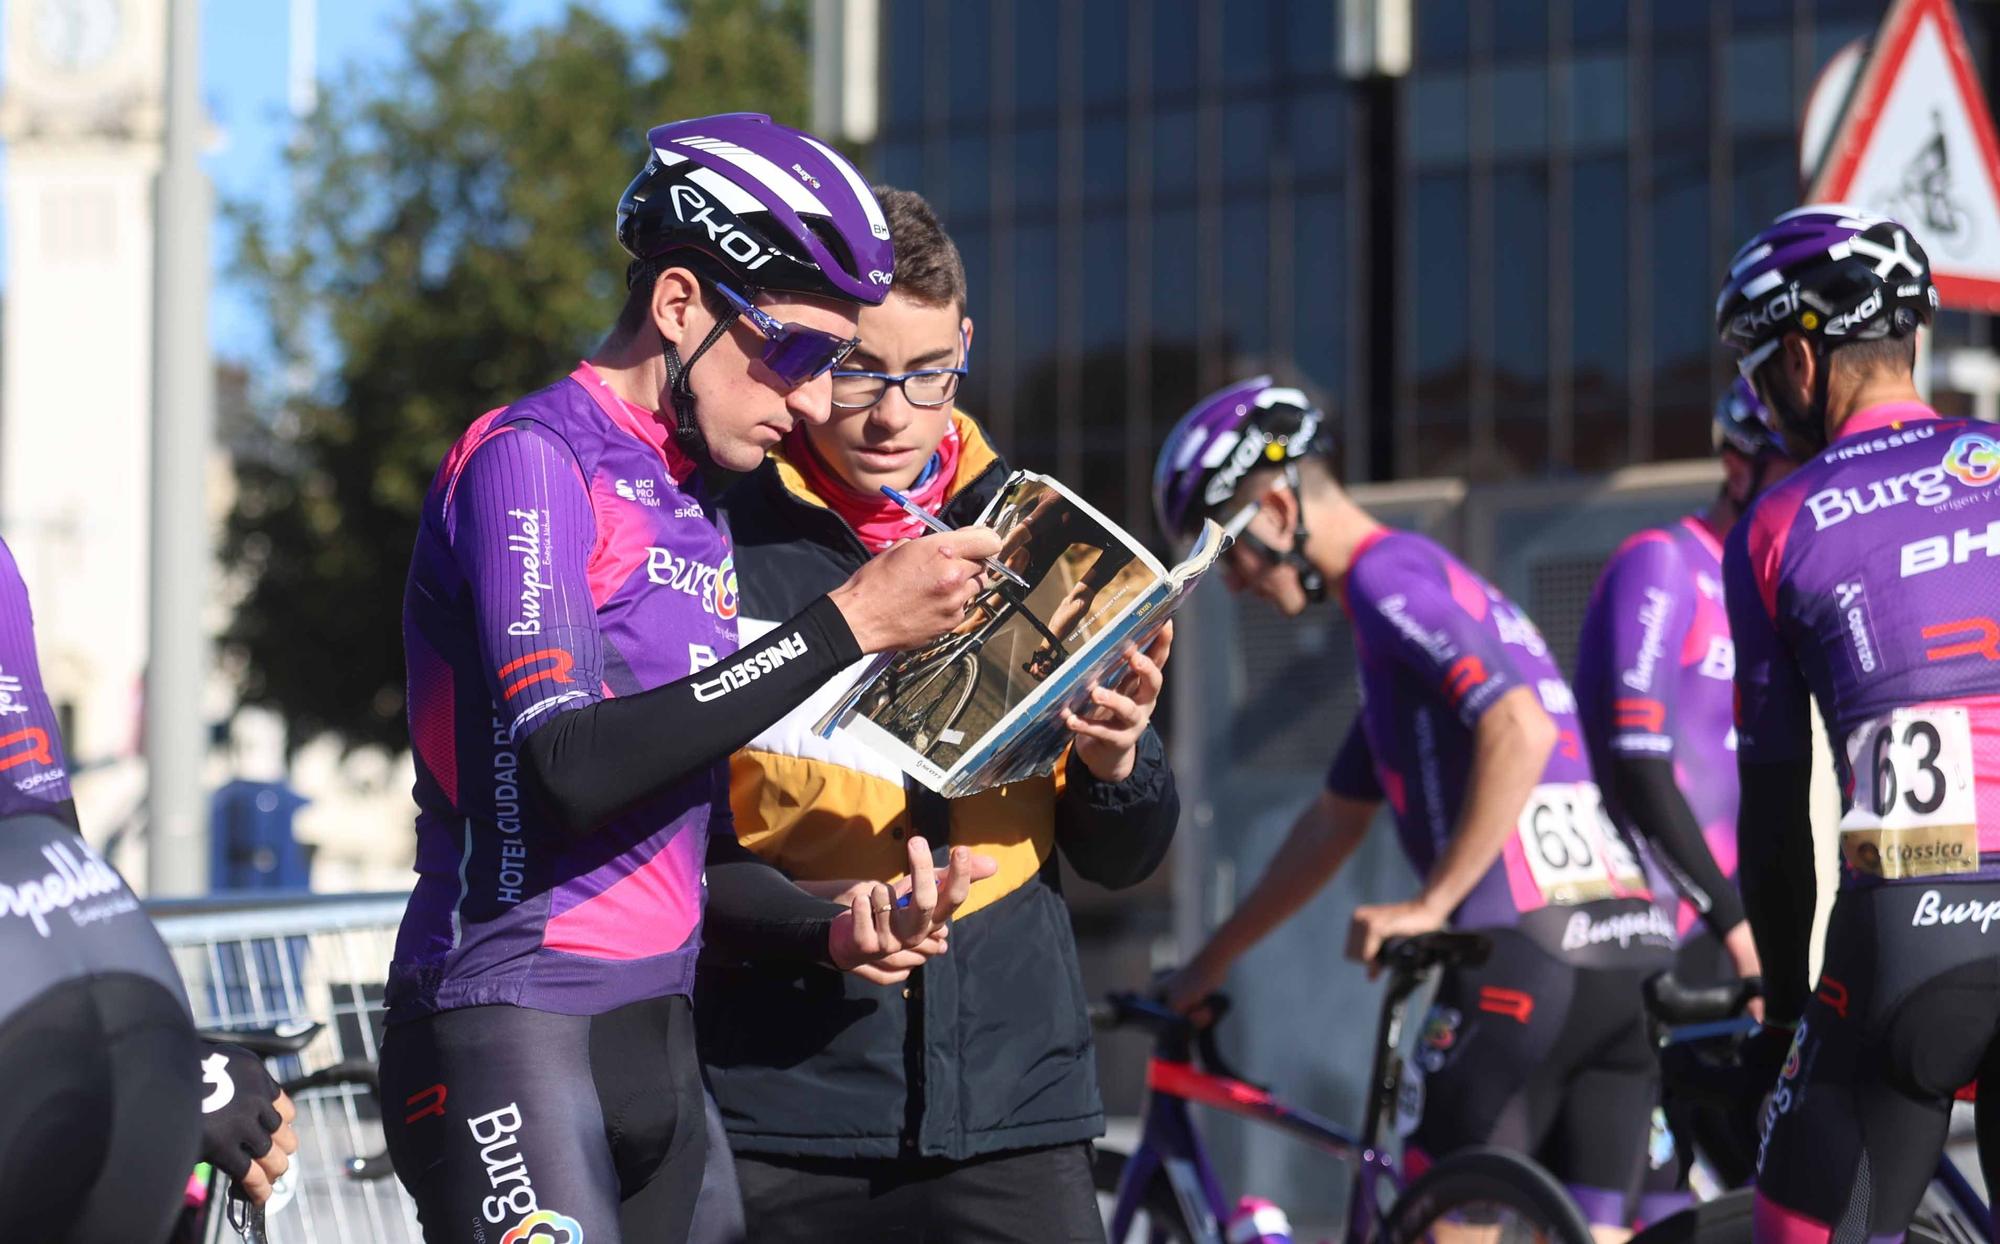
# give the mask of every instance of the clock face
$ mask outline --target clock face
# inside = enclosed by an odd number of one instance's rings
[[[32,35],[39,58],[55,69],[70,73],[83,72],[106,60],[117,47],[121,29],[120,0],[38,0],[32,16]]]

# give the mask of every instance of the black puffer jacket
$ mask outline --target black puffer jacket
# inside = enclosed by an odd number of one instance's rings
[[[1068,912],[1060,891],[1057,850],[1080,876],[1113,889],[1142,881],[1164,857],[1178,817],[1178,798],[1160,739],[1148,730],[1132,775],[1116,785],[1098,781],[1078,762],[1056,778],[1034,779],[949,802],[933,795],[851,740],[815,738],[808,727],[823,708],[816,701],[753,741],[732,763],[732,806],[743,843],[799,880],[889,879],[903,871],[905,836],[921,832],[939,853],[960,844],[997,857],[999,874],[978,884],[954,923],[950,951],[893,988],[822,968],[731,961],[711,951],[703,960],[695,995],[703,1058],[733,1146],[738,1152],[835,1157],[933,1156],[952,1159],[1093,1138],[1103,1126],[1090,1028]],[[734,540],[744,642],[846,579],[868,554],[847,524],[814,496],[796,470],[774,458],[723,499]],[[972,521],[1008,473],[976,425],[960,414],[962,454],[945,516],[955,526]]]

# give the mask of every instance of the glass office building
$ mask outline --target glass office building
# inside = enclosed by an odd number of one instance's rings
[[[1371,168],[1356,87],[1339,74],[1337,0],[881,0],[880,132],[867,157],[874,175],[929,195],[966,255],[978,341],[965,407],[986,417],[1014,459],[1074,481],[1124,519],[1144,523],[1151,450],[1163,428],[1204,391],[1238,375],[1276,365],[1318,386],[1353,442],[1382,436],[1371,473],[1392,479],[1456,474],[1476,481],[1600,473],[1626,464],[1707,454],[1707,413],[1729,370],[1710,333],[1713,291],[1735,245],[1798,197],[1796,120],[1822,63],[1880,21],[1885,0],[1414,0],[1414,68],[1397,86],[1395,157]],[[1360,274],[1370,259],[1395,265],[1394,325],[1374,326]],[[1391,409],[1363,410],[1357,359],[1393,355]],[[1368,229],[1367,194],[1378,183],[1393,188],[1397,234],[1385,256]],[[1940,344],[1986,334],[1984,324],[1948,316]],[[1983,60],[1986,9],[1971,5],[1968,32]]]

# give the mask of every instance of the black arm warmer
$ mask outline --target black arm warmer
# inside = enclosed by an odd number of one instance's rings
[[[1809,802],[1811,761],[1803,759],[1778,763],[1739,762],[1740,792],[1738,835],[1742,897],[1759,952],[1765,984],[1767,1017],[1772,1023],[1791,1024],[1798,1020],[1810,995],[1809,957],[1816,898],[1816,876]]]
[[[777,869],[742,845],[732,834],[719,829],[710,835],[705,867],[708,895],[702,935],[706,944],[730,955],[746,958],[773,958],[829,964],[829,932],[833,919],[845,910],[841,905],[806,894]]]
[[[1149,726],[1141,736],[1132,772],[1120,783],[1099,781],[1073,753],[1067,758],[1065,788],[1056,805],[1056,839],[1076,875],[1113,891],[1139,883],[1155,870],[1170,846],[1178,822],[1179,808],[1177,788],[1161,739]]]
[[[727,756],[796,706],[830,677],[860,657],[860,650],[837,605],[823,596],[755,644],[689,677],[634,695],[604,700],[578,710],[562,713],[533,732],[521,746],[524,781],[544,812],[566,833],[581,835],[595,831],[620,813],[680,782],[698,769]]]
[[[1605,777],[1616,805],[1658,851],[1682,895],[1697,909],[1708,928],[1720,939],[1744,919],[1743,905],[1733,885],[1723,875],[1675,778],[1673,761],[1665,758],[1612,755]]]

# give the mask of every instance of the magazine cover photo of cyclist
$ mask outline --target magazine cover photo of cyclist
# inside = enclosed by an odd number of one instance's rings
[[[898,655],[863,706],[867,718],[933,763],[946,768],[1064,663],[1079,643],[1097,633],[1156,580],[1123,538],[1054,488],[1033,478],[1012,482],[997,501],[992,526],[1004,541],[996,559],[1024,581],[1025,587],[992,573],[968,609],[963,624],[928,647]]]

